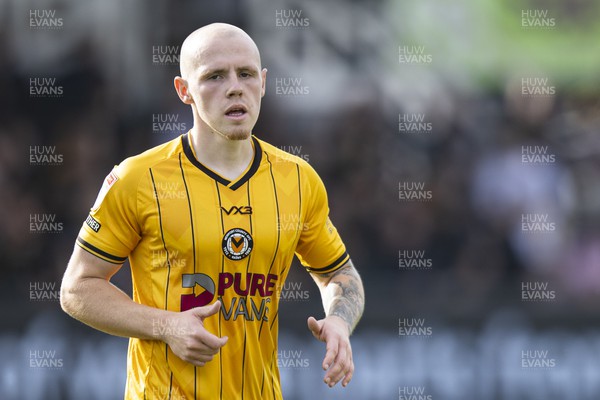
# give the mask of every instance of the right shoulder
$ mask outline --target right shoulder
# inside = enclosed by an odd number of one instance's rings
[[[124,160],[114,168],[113,172],[119,179],[133,183],[137,182],[148,173],[150,169],[162,163],[170,160],[175,157],[183,151],[182,144],[182,140],[187,136],[183,135],[170,141],[147,150],[135,156],[129,157]]]
[[[183,135],[175,139],[147,150],[137,155],[127,158],[113,168],[113,169],[106,177],[94,204],[91,210],[96,210],[103,202],[109,191],[114,195],[131,199],[132,200],[137,197],[138,190],[141,182],[147,181],[149,172],[152,168],[177,156],[182,150],[182,138],[186,137]]]

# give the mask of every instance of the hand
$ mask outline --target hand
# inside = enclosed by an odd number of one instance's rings
[[[184,312],[177,313],[173,313],[166,325],[171,329],[165,329],[166,332],[162,340],[169,345],[174,354],[183,360],[197,366],[203,366],[208,362],[212,360],[214,355],[218,353],[220,348],[224,346],[228,341],[227,337],[218,337],[209,332],[204,328],[203,321],[206,318],[218,313],[221,307],[221,303],[217,301],[211,305],[191,309]]]
[[[342,386],[345,387],[351,381],[354,370],[354,366],[352,356],[352,351],[349,338],[349,328],[347,323],[341,318],[337,316],[329,316],[321,320],[317,320],[313,317],[308,318],[308,326],[315,338],[326,343],[326,354],[322,366],[326,373],[323,381],[330,387],[335,386],[343,377]]]

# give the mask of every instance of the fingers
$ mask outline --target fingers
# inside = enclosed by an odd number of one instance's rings
[[[324,378],[324,382],[330,387],[334,387],[340,380],[344,387],[351,381],[354,371],[354,366],[352,356],[352,351],[347,333],[347,328],[343,320],[341,324],[335,319],[326,319],[318,321],[311,317],[307,321],[310,330],[316,338],[325,342],[326,346],[325,356],[323,360],[322,367],[326,372]]]
[[[323,361],[322,366],[323,370],[328,370],[332,365],[335,361],[338,354],[338,340],[331,337],[326,343],[326,354]],[[330,375],[329,373],[326,375]]]
[[[189,311],[190,312],[199,317],[202,319],[209,317],[213,315],[217,314],[221,307],[221,302],[217,300],[216,302],[210,305],[199,307],[194,308]]]
[[[325,375],[324,381],[328,386],[332,387],[345,377],[342,383],[343,386],[346,386],[352,378],[354,370],[354,365],[353,365],[351,348],[344,344],[340,344],[335,360]]]
[[[313,316],[309,317],[307,321],[308,327],[311,331],[314,337],[320,340],[321,340],[320,336],[321,332],[322,324],[319,323]]]
[[[219,337],[211,333],[204,329],[202,329],[197,335],[201,343],[202,344],[209,349],[214,351],[215,353],[222,347],[226,344],[228,340],[228,336]]]
[[[221,307],[221,303],[217,301],[209,306],[199,307],[184,312],[176,314],[177,324],[181,329],[178,329],[175,334],[170,335],[166,340],[172,351],[183,360],[197,366],[202,366],[214,359],[213,358],[228,341],[228,337],[219,337],[207,330],[203,322],[207,318],[212,316],[218,313]]]

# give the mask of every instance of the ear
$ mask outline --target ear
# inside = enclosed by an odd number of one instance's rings
[[[175,89],[181,101],[185,104],[190,105],[194,103],[193,99],[189,92],[186,80],[179,76],[174,77],[174,83]]]
[[[267,70],[268,69],[264,68],[261,70],[262,84],[261,93],[261,97],[265,97],[264,96],[266,92],[266,78]]]

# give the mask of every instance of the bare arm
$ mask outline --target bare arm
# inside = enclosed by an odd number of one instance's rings
[[[202,320],[218,312],[221,304],[216,302],[209,306],[201,307],[181,313],[158,309],[137,303],[110,282],[110,279],[122,266],[109,263],[87,252],[76,245],[62,281],[60,299],[63,310],[74,318],[94,328],[113,335],[165,341],[179,357],[196,365],[202,365],[211,360],[213,355],[227,342],[227,338],[216,337],[203,328]],[[155,329],[156,326],[166,326],[172,329]]]
[[[361,279],[357,271],[350,260],[344,266],[330,274],[311,274],[320,289],[325,312],[327,316],[338,316],[347,323],[349,332],[351,334],[363,314],[364,306],[364,291]]]
[[[133,302],[131,298],[110,282],[110,278],[120,269],[122,265],[116,265],[105,261],[83,250],[79,246],[75,246],[74,251],[68,265],[62,281],[60,299],[63,310],[74,318],[94,328],[113,335],[146,339],[161,339],[152,328],[152,321],[160,321],[168,318],[168,312],[146,306]]]
[[[311,274],[320,289],[324,308],[326,315],[325,319],[317,320],[313,317],[309,317],[308,326],[316,338],[326,343],[326,354],[323,361],[322,368],[327,371],[324,378],[324,382],[331,387],[341,380],[343,387],[347,385],[352,378],[354,367],[352,356],[352,351],[349,337],[362,315],[364,308],[364,291],[361,279],[352,262],[348,261],[343,267],[330,274]]]

